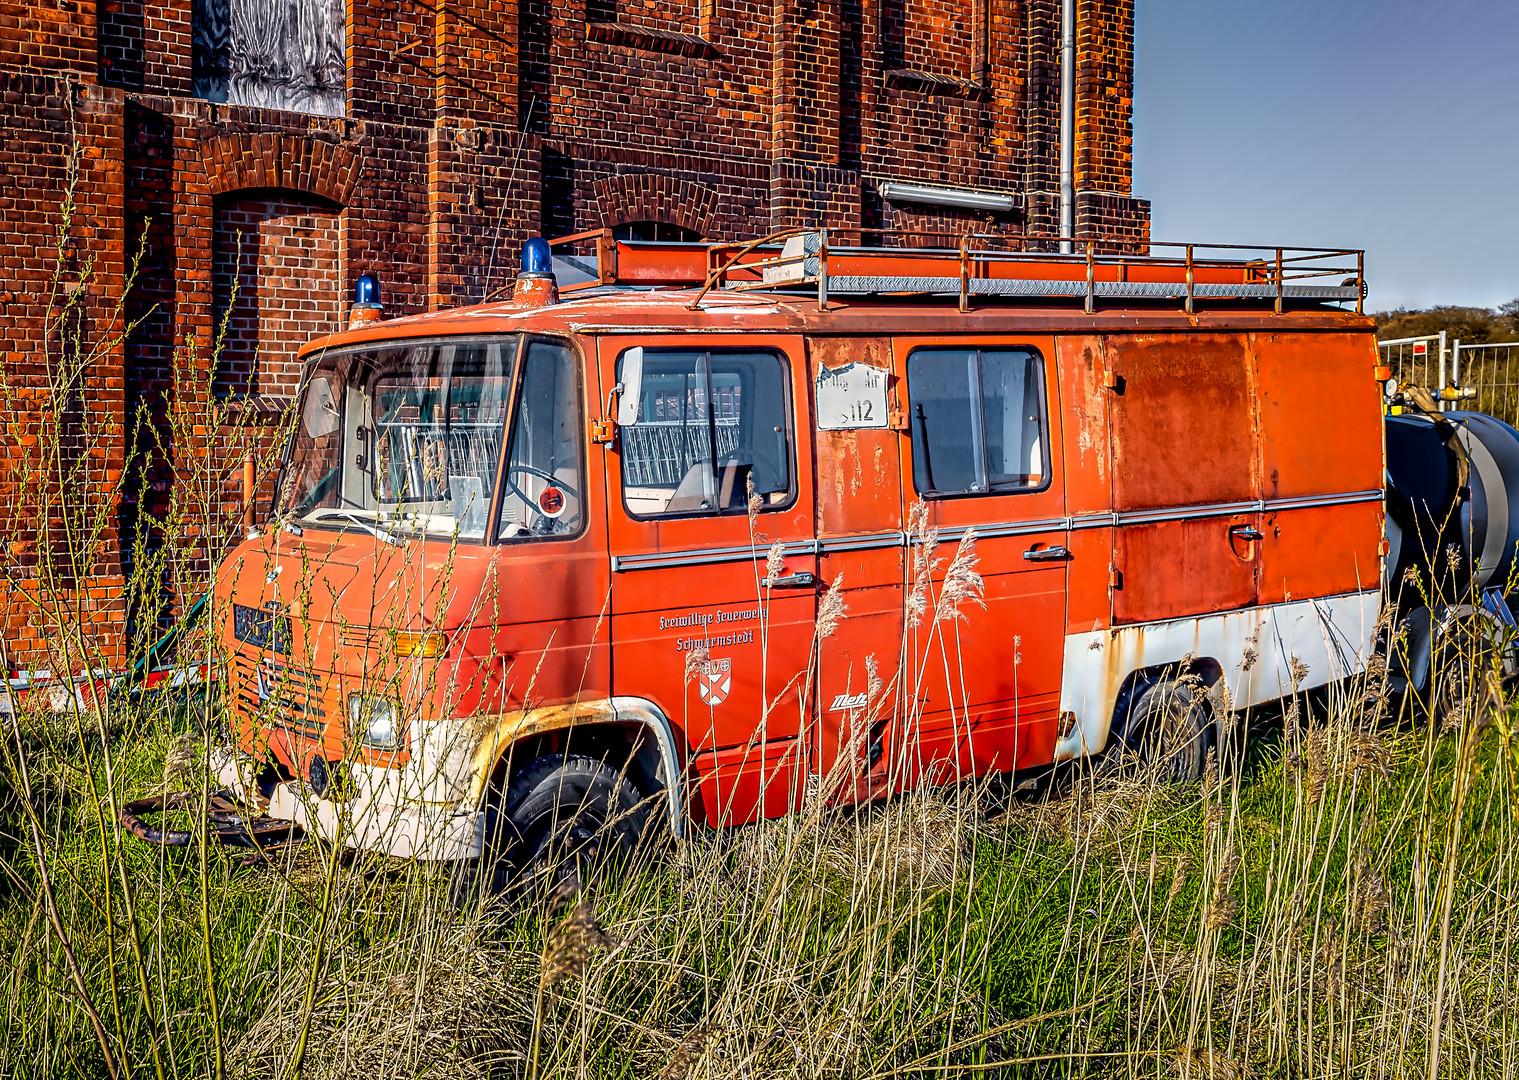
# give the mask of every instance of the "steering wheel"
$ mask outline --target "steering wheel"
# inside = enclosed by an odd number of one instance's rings
[[[552,474],[525,463],[509,463],[504,478],[504,483],[526,506],[530,507],[544,521],[556,520],[543,511],[536,499],[531,498],[512,478],[514,473],[523,473],[542,480],[546,483],[559,489],[569,496],[578,500],[580,497],[577,491]]]

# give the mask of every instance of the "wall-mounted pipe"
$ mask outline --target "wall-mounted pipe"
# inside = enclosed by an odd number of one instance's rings
[[[1061,238],[1060,251],[1065,254],[1072,254],[1074,231],[1074,153],[1075,131],[1074,104],[1075,82],[1076,0],[1062,0],[1060,131],[1060,183],[1059,234]]]

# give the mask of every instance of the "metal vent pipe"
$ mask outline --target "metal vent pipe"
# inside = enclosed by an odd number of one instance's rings
[[[1061,82],[1060,115],[1060,209],[1059,234],[1061,238],[1060,251],[1065,254],[1072,253],[1074,206],[1074,100],[1075,82],[1076,0],[1062,0]]]

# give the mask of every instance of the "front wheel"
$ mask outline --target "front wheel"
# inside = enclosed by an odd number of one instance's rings
[[[511,775],[505,791],[487,806],[483,856],[456,874],[452,892],[456,907],[503,891],[515,883],[527,888],[551,887],[573,876],[583,883],[592,878],[617,878],[632,862],[646,836],[649,812],[643,794],[633,781],[599,758],[580,755],[547,755],[531,760]]]

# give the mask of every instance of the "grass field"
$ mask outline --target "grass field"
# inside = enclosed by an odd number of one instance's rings
[[[21,725],[5,751],[3,954],[6,1075],[331,1077],[616,1076],[1146,1076],[1511,1075],[1517,1058],[1514,1017],[1516,798],[1508,711],[1442,730],[1370,720],[1376,696],[1341,692],[1254,716],[1244,765],[1185,789],[1139,777],[1073,777],[1058,794],[1009,800],[986,786],[927,791],[857,811],[817,811],[728,833],[695,835],[633,879],[569,898],[453,913],[439,876],[424,866],[345,859],[311,844],[249,867],[240,851],[155,848],[118,832],[113,808],[162,784],[194,781],[194,726],[183,712],[124,714],[113,728],[54,718]]]

